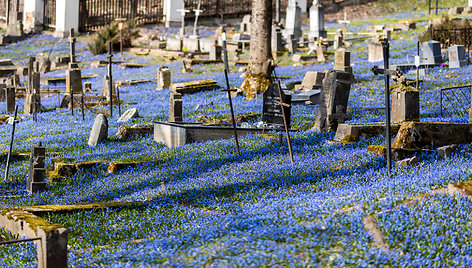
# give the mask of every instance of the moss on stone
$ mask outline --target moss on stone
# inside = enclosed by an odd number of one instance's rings
[[[384,156],[386,151],[386,150],[385,146],[377,145],[369,145],[367,148],[367,152],[372,153],[379,156]]]

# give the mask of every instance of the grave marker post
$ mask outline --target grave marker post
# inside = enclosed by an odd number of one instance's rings
[[[227,93],[228,98],[230,107],[232,122],[234,133],[237,150],[238,154],[241,155],[238,138],[234,113],[232,101],[231,92],[236,90],[231,89],[230,87],[228,74],[229,70],[228,57],[226,41],[226,32],[224,26],[223,28],[222,37],[223,43],[224,61],[225,71],[224,69],[227,88],[228,89],[222,89],[222,91],[226,91]]]
[[[280,80],[277,80],[278,92],[280,97],[280,101],[275,101],[275,103],[281,106],[282,113],[283,117],[283,124],[285,129],[288,146],[289,150],[290,158],[292,165],[294,162],[292,149],[291,142],[289,132],[287,124],[287,115],[286,115],[284,107],[290,107],[290,105],[286,103],[283,102],[282,95],[282,91],[281,87]]]
[[[182,9],[175,10],[179,12],[180,12],[182,17],[181,20],[181,26],[180,33],[181,39],[183,39],[185,35],[185,14],[189,12],[190,12],[190,10],[186,10],[185,7]]]
[[[389,79],[390,75],[388,71],[389,69],[389,40],[387,39],[381,38],[381,42],[383,46],[384,66],[385,93],[386,120],[385,122],[386,128],[386,149],[387,171],[390,175],[391,167],[391,143],[390,138],[391,140],[390,111],[390,92]]]
[[[8,151],[6,166],[4,180],[7,181],[9,172],[10,164],[10,160],[12,152],[14,136],[15,131],[16,121],[18,109],[18,105],[16,105],[14,115],[12,123],[11,121],[12,126],[11,139],[10,138],[9,153]]]
[[[109,55],[108,56],[108,73],[109,79],[108,83],[109,87],[109,99],[110,117],[114,116],[113,115],[113,106],[112,108],[113,102],[113,90],[112,71],[112,56],[113,58],[112,49],[112,45],[110,41],[108,44]]]
[[[200,0],[197,7],[198,8],[193,10],[195,14],[195,19],[194,23],[193,36],[197,37],[197,24],[200,12],[204,11],[202,10],[200,10]]]
[[[70,61],[71,63],[75,63],[75,57],[76,57],[75,53],[76,49],[75,48],[75,44],[76,40],[74,32],[74,28],[70,28],[69,33],[70,51]]]

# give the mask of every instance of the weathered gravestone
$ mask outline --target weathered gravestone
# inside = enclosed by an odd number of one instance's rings
[[[66,71],[66,90],[67,94],[82,94],[82,81],[81,70],[78,66],[77,63],[70,63],[68,68]]]
[[[45,166],[45,156],[46,152],[45,147],[43,147],[41,142],[38,143],[40,144],[31,146],[31,151],[29,165],[29,175],[27,181],[27,190],[31,192],[36,192],[41,191],[46,189],[46,184],[44,180],[46,171]]]
[[[6,84],[0,84],[0,102],[5,101],[6,99]]]
[[[287,41],[287,47],[289,52],[293,55],[296,53],[297,53],[298,47],[298,40],[294,35],[290,35],[289,39]]]
[[[334,70],[338,70],[347,72],[352,74],[352,68],[350,65],[350,53],[347,49],[343,48],[338,48],[335,52],[335,61]]]
[[[455,45],[448,48],[449,62],[449,68],[460,68],[466,65],[466,56],[465,47],[462,45]]]
[[[347,72],[335,70],[329,70],[326,74],[325,78],[323,81],[323,87],[321,93],[320,101],[317,112],[314,128],[315,129],[321,132],[332,131],[336,131],[338,124],[343,123],[351,117],[347,113],[347,106],[349,98],[351,79],[351,74]]]
[[[247,33],[249,33],[251,30],[251,16],[250,14],[248,15],[244,15],[243,19],[240,25],[240,32]]]
[[[12,113],[15,111],[16,99],[16,94],[15,96],[16,91],[15,87],[7,87],[5,88],[6,102],[6,108],[7,112]]]
[[[286,9],[286,15],[285,28],[284,35],[286,39],[289,39],[291,35],[295,35],[295,39],[299,39],[302,35],[301,26],[301,8],[298,6],[296,1],[290,0]]]
[[[284,48],[282,38],[282,33],[281,28],[273,25],[272,27],[271,44],[271,48],[272,52],[280,52],[284,50]]]
[[[20,1],[16,0],[17,1],[11,1],[12,5],[7,5],[7,8],[10,8],[9,12],[7,12],[8,16],[7,21],[7,25],[6,32],[5,32],[7,36],[11,35],[16,36],[22,36],[24,35],[23,22],[23,12],[20,12]]]
[[[187,51],[192,52],[197,52],[201,50],[200,45],[200,38],[197,36],[191,36],[193,37],[185,38],[184,37],[183,43],[184,49],[187,49]]]
[[[310,29],[309,36],[310,40],[317,39],[321,38],[319,37],[325,38],[327,37],[327,33],[324,29],[324,9],[319,2],[320,1],[314,1],[313,5],[310,9],[309,11],[310,15]]]
[[[421,45],[423,45],[423,55],[426,59],[424,63],[427,64],[433,64],[438,65],[442,63],[442,58],[440,42],[432,40],[425,42]]]
[[[419,120],[419,91],[412,87],[403,88],[399,87],[392,91],[392,97],[391,122],[398,122]]]
[[[138,111],[137,108],[132,108],[127,110],[126,110],[117,121],[118,122],[122,123],[130,121],[132,118],[136,118],[139,117]]]
[[[168,38],[166,41],[167,44],[166,45],[167,50],[180,51],[182,51],[184,46],[183,45],[183,40],[178,38]]]
[[[284,123],[282,108],[285,110],[286,119],[285,123],[289,129],[290,128],[291,108],[291,101],[292,97],[288,91],[282,90],[282,98],[280,98],[279,93],[278,87],[277,83],[272,83],[267,90],[263,95],[263,113],[262,120],[267,123],[272,124],[283,125]],[[290,105],[290,107],[283,107],[276,102],[282,102],[286,104]]]
[[[170,69],[166,66],[160,66],[158,70],[158,78],[157,89],[160,90],[167,88],[169,88],[171,84],[171,73]]]
[[[343,46],[343,31],[341,29],[337,29],[335,34],[333,46],[334,49],[336,50],[341,47]]]
[[[221,54],[222,56],[222,47],[217,44],[217,42],[210,47],[209,54],[209,59],[212,60],[220,60],[222,59]]]
[[[324,72],[311,71],[306,73],[302,82],[300,85],[295,85],[295,90],[305,91],[309,91],[315,89],[321,88],[325,74]]]
[[[108,135],[108,123],[107,118],[106,116],[102,114],[98,114],[95,119],[94,122],[89,138],[88,143],[89,146],[96,146],[100,143],[107,139]]]
[[[38,73],[34,73],[32,72],[32,68],[30,68],[29,75],[29,85],[26,96],[25,97],[24,108],[24,112],[27,114],[31,114],[38,113],[41,111],[41,107],[40,84],[40,74]]]
[[[383,49],[382,45],[379,41],[379,37],[376,37],[368,41],[368,61],[371,62],[375,62],[382,61],[383,59]]]
[[[169,122],[182,122],[182,113],[183,115],[182,106],[182,94],[178,93],[171,92],[170,94],[169,107]]]
[[[108,99],[110,98],[109,83],[110,78],[108,77],[110,76],[106,75],[104,77],[104,83],[102,89],[102,96],[106,97]],[[116,89],[114,84],[112,82],[112,94],[115,95],[116,93]]]

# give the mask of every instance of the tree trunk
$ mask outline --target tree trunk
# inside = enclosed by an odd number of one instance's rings
[[[248,100],[255,98],[257,93],[258,94],[265,92],[271,82],[272,61],[271,48],[271,36],[272,14],[272,0],[253,0],[252,9],[252,15],[249,63],[247,72],[241,88]]]

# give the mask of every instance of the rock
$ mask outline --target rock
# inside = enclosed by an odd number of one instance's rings
[[[338,142],[350,142],[357,141],[373,137],[383,136],[385,132],[385,124],[380,123],[378,124],[355,125],[351,124],[339,124],[336,133],[334,140]],[[391,124],[391,131],[394,135],[399,129],[401,127],[397,124]]]
[[[138,111],[137,108],[133,108],[126,110],[121,116],[118,120],[117,122],[127,122],[133,118],[135,118],[139,117]]]
[[[456,145],[447,145],[449,146],[444,146],[437,148],[437,152],[441,158],[447,158],[453,155],[451,154],[454,153],[456,150],[458,146]]]
[[[457,182],[451,183],[448,185],[448,193],[450,194],[454,194],[458,193],[469,196],[469,199],[472,195],[472,181],[465,181],[461,182]]]
[[[414,157],[404,159],[396,162],[395,165],[395,166],[400,167],[414,166],[418,164],[418,158],[416,156],[412,156]]]
[[[89,146],[96,146],[100,143],[107,139],[108,133],[108,122],[106,116],[102,114],[98,114],[95,119],[90,135],[88,142]]]

